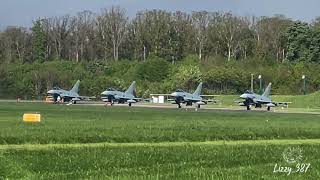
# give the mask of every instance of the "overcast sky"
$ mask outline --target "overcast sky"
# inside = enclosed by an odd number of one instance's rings
[[[320,16],[320,0],[0,0],[0,28],[3,28],[7,26],[30,26],[33,20],[39,17],[47,17],[64,15],[68,14],[73,15],[84,10],[90,10],[94,12],[98,12],[103,8],[107,8],[113,5],[118,5],[126,9],[129,16],[133,16],[138,10],[153,9],[163,9],[171,11],[179,10],[188,12],[200,10],[215,11],[231,11],[238,15],[271,16],[275,14],[282,14],[295,20],[312,21],[315,17]]]

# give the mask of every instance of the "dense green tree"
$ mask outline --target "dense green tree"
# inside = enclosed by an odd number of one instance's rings
[[[286,49],[286,38],[284,38],[286,32],[289,27],[292,23],[293,22],[289,19],[288,19],[282,15],[277,15],[273,17],[263,17],[257,20],[256,24],[254,24],[254,30],[256,34],[256,49],[258,57],[263,58],[273,58],[277,60],[275,61],[281,62],[285,59]]]
[[[287,58],[290,61],[294,61],[315,62],[319,62],[320,60],[320,31],[318,28],[314,27],[310,27],[308,24],[300,22],[295,22],[288,30],[286,34],[287,42],[288,49]]]
[[[38,20],[34,22],[32,29],[34,38],[33,39],[33,49],[34,59],[39,62],[44,62],[46,57],[46,35],[43,29],[42,23],[44,22],[42,20]]]
[[[136,78],[142,80],[152,82],[160,82],[167,78],[169,71],[169,65],[167,61],[159,59],[154,59],[138,64],[136,70]]]

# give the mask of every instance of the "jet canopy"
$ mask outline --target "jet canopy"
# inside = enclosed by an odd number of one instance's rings
[[[174,92],[185,92],[183,90],[179,89],[178,89]]]
[[[112,88],[108,88],[107,91],[116,91],[116,89]]]
[[[57,87],[53,87],[53,90],[61,90],[61,88]]]
[[[245,94],[253,94],[253,92],[249,90],[247,90],[246,89]]]

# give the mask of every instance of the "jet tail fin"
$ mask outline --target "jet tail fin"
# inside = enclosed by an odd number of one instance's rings
[[[269,97],[271,89],[271,87],[272,83],[269,83],[269,84],[262,95],[262,96]]]
[[[80,80],[77,80],[77,81],[74,85],[72,89],[70,91],[77,93],[79,92],[79,90]]]
[[[198,86],[194,93],[193,94],[193,95],[200,96],[202,88],[202,83],[203,85],[202,81]]]
[[[134,80],[131,85],[129,87],[125,92],[126,94],[130,94],[134,95],[134,92],[136,87],[136,83]]]

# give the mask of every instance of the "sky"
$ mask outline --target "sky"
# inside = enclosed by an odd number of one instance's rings
[[[301,20],[311,22],[316,17],[320,16],[320,0],[0,0],[0,28],[2,29],[8,26],[20,26],[31,27],[32,21],[40,17],[62,16],[67,14],[72,15],[85,10],[89,10],[98,13],[103,8],[108,8],[112,6],[119,6],[126,9],[128,15],[133,17],[137,11],[149,9],[161,9],[170,11],[174,11],[178,10],[188,12],[201,10],[214,11],[231,11],[237,15],[244,16],[252,15],[259,16],[271,16],[277,14],[282,14],[295,20]]]

